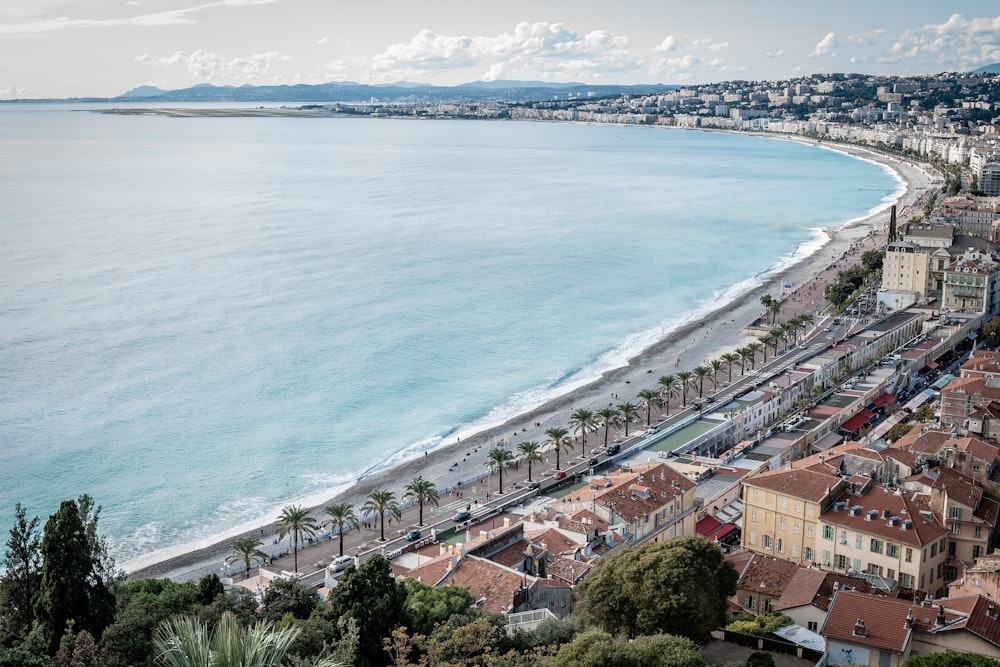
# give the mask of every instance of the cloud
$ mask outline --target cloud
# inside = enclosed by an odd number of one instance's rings
[[[857,64],[862,63],[866,61],[866,57],[857,56],[853,56],[848,60],[852,64]]]
[[[661,43],[654,48],[654,52],[662,53],[672,51],[678,48],[678,41],[674,36],[670,35],[662,39]]]
[[[709,50],[714,52],[718,52],[729,48],[729,42],[722,42],[718,43],[714,43],[709,46]]]
[[[930,68],[936,71],[972,69],[980,65],[1000,60],[1000,16],[994,17],[968,18],[956,13],[940,24],[926,24],[917,28],[906,30],[892,45],[885,56],[878,58],[880,62],[894,63],[903,60],[912,60],[917,67]]]
[[[763,54],[770,58],[777,58],[783,56],[785,52],[783,49],[780,49],[776,51],[767,51]]]
[[[318,40],[317,39],[317,44],[321,45],[325,44],[329,42],[329,38],[324,36]]]
[[[829,54],[832,55],[836,55],[833,51],[838,45],[837,39],[835,33],[829,31],[816,45],[814,49],[809,55],[809,57],[814,58]]]
[[[278,52],[270,52],[235,58],[225,59],[214,53],[205,51],[199,49],[193,52],[179,51],[169,56],[154,58],[146,54],[135,57],[135,62],[145,65],[167,67],[183,65],[191,75],[199,79],[248,81],[259,80],[269,72],[272,65],[276,63],[291,60],[291,58]]]
[[[13,86],[8,86],[4,88],[0,88],[0,98],[5,99],[18,99],[30,97],[35,92],[29,89],[20,88]]]
[[[861,45],[870,45],[876,42],[881,37],[887,33],[887,30],[883,28],[876,28],[866,32],[848,35],[846,39],[849,43]]]

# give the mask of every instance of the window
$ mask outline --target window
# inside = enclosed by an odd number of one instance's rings
[[[818,622],[814,621],[808,621],[807,624],[807,629],[810,631],[814,632],[818,632]]]
[[[870,542],[870,551],[877,553],[882,553],[882,541],[877,539],[872,538]]]
[[[758,491],[756,488],[752,488],[754,489],[751,489],[751,498],[754,500],[759,500]]]
[[[778,537],[775,541],[776,545],[776,549],[779,553],[783,553],[784,552],[783,545],[783,539]]]
[[[833,527],[829,526],[823,526],[823,538],[828,540],[832,540],[833,538],[834,531]]]
[[[754,545],[756,544],[756,535],[755,531],[751,531],[750,534],[749,540],[749,544]]]
[[[831,554],[829,550],[824,550],[823,553],[823,565],[828,566],[830,565],[831,561]]]
[[[900,573],[900,585],[905,588],[914,588],[914,578],[912,575],[905,573]]]
[[[846,544],[847,542],[847,531],[842,529],[843,530],[840,530],[839,540],[840,544]]]
[[[755,603],[756,604],[755,599],[753,595],[746,595],[746,606],[748,609],[756,611]]]
[[[930,554],[931,558],[935,557],[937,554],[937,543],[933,543],[931,546],[931,552]]]
[[[981,535],[982,531],[982,526],[978,525],[976,525],[974,531],[975,537],[979,538],[983,535]]]
[[[787,497],[782,496],[781,500],[781,504],[780,502],[782,508],[787,508],[788,504],[787,499]]]
[[[796,499],[795,504],[795,510],[798,514],[802,512],[802,502]]]
[[[770,549],[772,546],[772,539],[770,535],[761,535],[761,547],[765,549]]]
[[[751,510],[751,517],[750,517],[752,522],[757,522],[758,518],[758,513],[756,508],[752,509]]]
[[[898,558],[899,554],[899,546],[893,543],[887,543],[886,550],[887,556],[894,558]]]
[[[786,529],[786,520],[784,516],[780,516],[778,521],[779,525],[779,529],[784,530]]]
[[[791,548],[791,555],[794,559],[798,557],[798,544],[796,543],[792,543]]]
[[[835,563],[834,565],[836,569],[840,569],[847,570],[850,566],[850,559],[842,554],[838,554],[835,559]]]
[[[813,526],[811,523],[806,525],[806,533],[807,537],[812,538],[814,537],[814,531]]]
[[[959,507],[949,507],[949,518],[956,519],[962,519],[962,509]]]
[[[855,548],[859,548],[858,549],[862,548],[863,537],[860,533],[856,535],[855,540]]]
[[[894,569],[892,568],[888,568],[886,572],[886,576],[890,579],[895,579],[896,574]]]
[[[800,522],[796,520],[797,521],[793,521],[793,533],[795,534],[799,534],[801,529]]]
[[[952,523],[951,525],[950,523],[950,530],[952,534],[959,535],[961,529],[960,524],[956,523]]]
[[[810,516],[814,516],[815,509],[814,505],[808,503],[807,508],[807,515]]]
[[[980,558],[983,554],[983,547],[980,545],[974,545],[972,552],[973,558]]]
[[[803,547],[803,560],[810,562],[814,562],[814,550],[810,547]]]

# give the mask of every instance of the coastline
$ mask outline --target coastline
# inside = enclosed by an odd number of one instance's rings
[[[512,445],[526,440],[545,441],[545,429],[567,425],[570,411],[577,408],[597,409],[612,401],[631,400],[640,389],[654,386],[661,375],[692,367],[756,339],[742,331],[760,316],[759,296],[791,283],[794,290],[838,261],[856,243],[884,229],[889,217],[888,206],[865,217],[845,222],[843,227],[822,230],[828,238],[808,255],[767,276],[763,280],[701,318],[678,327],[622,365],[531,410],[458,441],[453,438],[426,453],[372,473],[342,493],[312,508],[315,514],[331,502],[348,502],[358,509],[371,489],[388,488],[401,497],[405,483],[419,475],[434,480],[440,491],[483,474],[485,455],[473,456],[481,447],[493,445],[500,436],[513,434]],[[135,560],[143,562],[130,570],[130,578],[163,577],[190,579],[218,570],[219,563],[233,552],[230,546],[237,534],[207,545],[192,545],[181,553],[160,557],[155,553]],[[758,135],[764,138],[791,140],[841,152],[853,157],[875,162],[894,171],[906,186],[895,202],[900,211],[917,202],[924,193],[935,186],[932,178],[918,165],[850,145],[832,145],[802,137]],[[266,546],[274,538],[275,528],[273,522],[261,528],[259,524],[241,534],[259,536]]]

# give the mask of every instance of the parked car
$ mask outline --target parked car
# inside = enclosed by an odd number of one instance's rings
[[[592,458],[588,459],[587,464],[592,467],[597,465],[598,463],[598,458],[596,457],[590,457]]]
[[[707,396],[709,397],[705,397],[704,402],[707,403],[713,403],[715,402],[715,398],[711,396]]]
[[[457,523],[461,523],[467,521],[471,519],[471,511],[458,511],[453,517],[453,521]]]
[[[557,480],[561,480],[565,478],[566,476],[566,472],[561,470],[557,470],[553,475],[553,479]]]
[[[408,541],[415,541],[420,539],[422,535],[421,530],[414,528],[406,533],[405,538]]]
[[[330,566],[333,572],[341,572],[354,563],[354,558],[347,555],[336,557],[332,562]]]
[[[531,490],[535,490],[540,488],[540,483],[537,481],[532,481],[527,483],[527,487],[526,488]]]
[[[607,447],[606,452],[607,456],[612,456],[617,454],[620,452],[621,448],[620,444],[612,444]]]

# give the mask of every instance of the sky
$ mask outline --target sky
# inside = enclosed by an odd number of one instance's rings
[[[540,80],[549,82],[698,84],[729,80],[779,80],[816,73],[844,72],[895,75],[964,71],[1000,61],[1000,4],[993,0],[841,0],[831,3],[797,0],[678,2],[674,0],[505,0],[489,2],[470,0],[119,0],[1,0],[0,5],[0,98],[114,97],[142,84],[172,90],[203,83],[234,86],[352,81],[371,84],[405,82],[453,85],[479,80]]]

